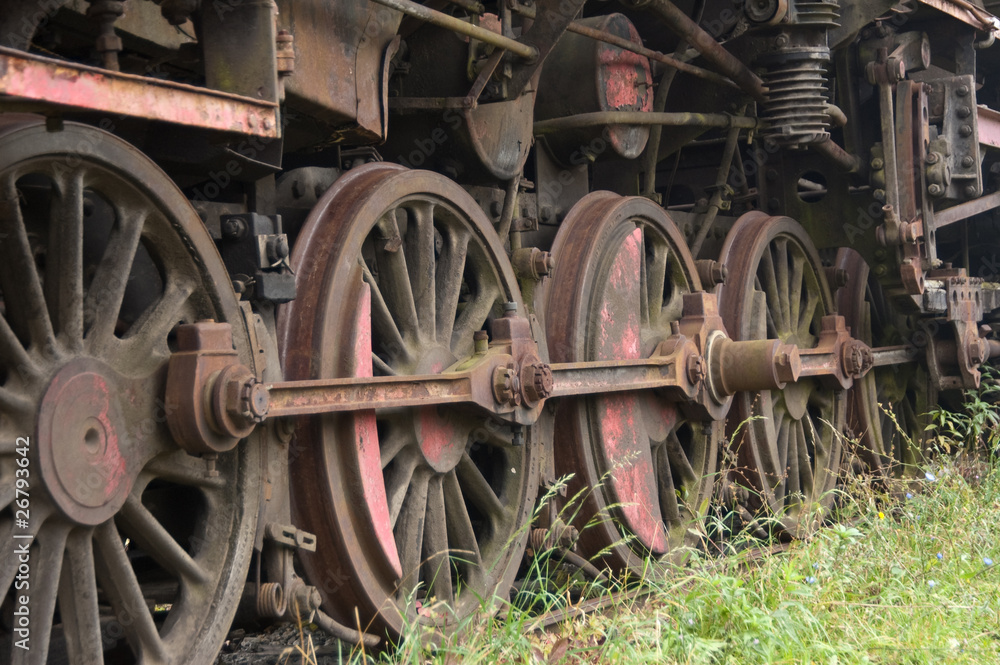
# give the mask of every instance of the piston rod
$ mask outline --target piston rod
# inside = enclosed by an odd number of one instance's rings
[[[372,0],[372,1],[403,13],[407,15],[509,51],[523,59],[530,61],[538,58],[538,51],[533,47],[435,10],[410,0]]]

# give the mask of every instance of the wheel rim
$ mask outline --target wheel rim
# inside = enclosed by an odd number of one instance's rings
[[[581,545],[588,557],[600,554],[605,566],[638,574],[649,573],[648,558],[670,560],[705,513],[712,492],[718,442],[723,434],[722,425],[688,420],[676,405],[652,393],[622,393],[561,402],[558,412],[555,442],[557,475],[573,474],[568,493],[584,497],[576,521],[581,528]],[[681,235],[663,210],[646,200],[598,192],[582,199],[565,218],[553,247],[557,269],[548,288],[546,304],[547,338],[554,363],[647,357],[671,332],[671,323],[680,319],[683,294],[701,290],[693,260]],[[599,519],[610,511],[615,520]]]
[[[816,526],[823,510],[831,506],[842,450],[841,434],[846,420],[845,391],[825,389],[817,379],[803,379],[781,391],[763,391],[758,394],[743,393],[736,395],[728,421],[730,439],[735,447],[735,481],[751,489],[750,509],[765,508],[777,518],[777,528],[792,532],[806,531]],[[728,281],[720,289],[720,308],[726,327],[734,340],[779,339],[806,349],[815,347],[823,316],[834,313],[833,301],[818,254],[801,226],[789,218],[750,213],[740,218],[728,235],[719,260],[729,267]]]
[[[12,596],[19,562],[12,548],[31,541],[30,567],[31,652],[5,641],[14,662],[46,662],[51,639],[54,654],[64,648],[71,663],[151,661],[180,663],[212,661],[235,611],[248,566],[257,507],[253,452],[248,443],[216,459],[213,476],[206,461],[183,453],[173,442],[165,419],[171,406],[162,402],[171,331],[178,323],[210,318],[237,323],[240,315],[224,267],[196,213],[169,179],[132,147],[104,132],[67,122],[63,131],[49,133],[42,122],[20,119],[0,125],[0,220],[7,238],[0,247],[0,288],[3,294],[3,318],[0,324],[0,400],[0,441],[0,590]],[[28,528],[16,503],[16,476],[30,481]],[[13,441],[31,436],[26,468]],[[236,326],[236,347],[248,361],[248,342]]]
[[[859,456],[873,473],[902,477],[915,475],[923,459],[922,448],[928,437],[926,428],[930,421],[928,413],[937,401],[937,393],[921,356],[913,363],[875,368],[854,384],[849,393],[848,421],[860,444]],[[914,343],[923,333],[916,327],[914,317],[898,312],[861,256],[855,251],[845,248],[838,251],[836,266],[847,271],[848,281],[838,292],[838,307],[855,337],[874,347],[910,344],[914,355],[923,353]]]
[[[302,521],[320,537],[316,555],[304,558],[307,575],[320,588],[330,614],[355,624],[355,607],[364,623],[397,636],[409,621],[435,625],[451,624],[481,607],[481,601],[509,588],[521,555],[537,483],[536,426],[519,432],[496,420],[454,407],[432,407],[303,419],[298,426],[291,473],[302,481],[292,486],[293,507]],[[350,172],[328,192],[312,214],[292,257],[299,276],[299,298],[281,313],[280,338],[286,373],[290,378],[356,375],[437,373],[472,356],[473,335],[510,300],[521,305],[512,269],[487,220],[471,198],[452,182],[433,173],[374,163]],[[360,486],[361,498],[341,489]],[[520,433],[525,445],[512,445]]]

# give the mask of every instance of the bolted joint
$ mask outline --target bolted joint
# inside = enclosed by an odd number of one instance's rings
[[[782,384],[797,381],[801,370],[801,361],[797,347],[790,345],[781,345],[778,349],[774,356],[774,365],[775,375]]]
[[[553,374],[549,365],[541,362],[533,362],[522,365],[520,380],[524,403],[532,406],[551,395],[554,384]]]
[[[989,345],[986,339],[978,338],[968,342],[968,356],[971,365],[982,365],[990,355]]]
[[[865,375],[872,368],[874,361],[873,354],[871,348],[860,340],[852,339],[842,345],[842,365],[843,373],[853,379],[858,379]]]
[[[706,363],[702,356],[698,354],[692,354],[688,356],[686,363],[686,373],[688,381],[692,384],[697,384],[706,378]]]
[[[554,258],[550,252],[543,251],[535,247],[517,249],[512,253],[511,262],[518,277],[525,279],[539,280],[544,277],[550,275],[554,267]]]
[[[836,290],[845,286],[846,286],[849,280],[849,274],[847,270],[830,266],[825,268],[826,275],[829,285],[832,290]]]
[[[246,437],[253,431],[254,427],[266,417],[269,401],[267,392],[263,385],[258,383],[252,371],[242,365],[234,364],[223,369],[218,375],[209,389],[209,396],[212,406],[212,427],[219,434],[238,439]]]
[[[728,276],[728,267],[718,261],[712,260],[704,259],[695,261],[698,275],[704,288],[709,289],[717,285],[725,284]]]
[[[502,405],[515,407],[521,404],[522,398],[519,376],[513,364],[508,365],[499,366],[494,370],[493,377],[493,392],[495,400]]]

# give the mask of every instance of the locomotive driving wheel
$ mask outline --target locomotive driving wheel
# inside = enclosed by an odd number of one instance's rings
[[[512,425],[473,409],[456,406],[428,406],[300,419],[291,453],[293,509],[301,526],[318,535],[317,552],[302,559],[308,579],[322,592],[326,610],[341,622],[363,628],[399,636],[405,625],[420,622],[433,630],[456,623],[509,589],[522,554],[537,483],[537,428]],[[292,256],[298,279],[298,298],[282,311],[279,332],[284,368],[289,379],[441,373],[473,356],[475,332],[488,328],[507,303],[521,304],[512,268],[487,218],[463,189],[441,175],[378,163],[351,170],[330,189],[313,211]]]
[[[161,401],[175,325],[207,319],[233,323],[236,347],[245,363],[251,356],[227,273],[203,224],[184,196],[156,166],[121,139],[90,127],[70,123],[51,133],[39,119],[22,116],[0,123],[0,398],[0,641],[3,663],[45,663],[47,658],[82,665],[108,662],[209,663],[215,658],[242,592],[251,553],[258,501],[257,448],[247,443],[210,461],[186,454],[172,439],[165,419],[173,405]]]
[[[627,392],[562,401],[557,411],[556,442],[556,475],[573,474],[567,495],[583,497],[576,521],[581,530],[579,543],[586,556],[600,555],[609,568],[641,574],[649,572],[648,560],[669,560],[699,527],[712,493],[718,443],[724,434],[723,424],[688,420],[676,404],[651,391]],[[671,334],[671,324],[681,318],[683,295],[701,289],[693,260],[683,238],[663,209],[646,199],[596,192],[582,199],[565,218],[552,249],[558,267],[548,286],[545,312],[550,355],[554,363],[646,358]]]
[[[916,317],[899,312],[888,297],[860,254],[845,247],[838,252],[835,267],[846,270],[849,280],[838,292],[838,310],[844,316],[853,336],[873,347],[909,345],[914,357],[910,363],[876,367],[853,385],[849,392],[848,421],[860,442],[859,455],[868,468],[877,474],[902,477],[914,475],[922,459],[922,444],[927,438],[928,413],[937,402],[937,393],[926,366],[924,350],[916,344],[924,333],[916,325]]]
[[[763,509],[775,517],[779,529],[792,534],[809,531],[832,502],[842,451],[842,433],[846,419],[846,391],[827,388],[817,379],[804,378],[779,390],[736,394],[728,421],[735,448],[734,481],[750,490],[750,510]],[[720,288],[720,309],[727,329],[734,340],[778,339],[806,350],[816,346],[823,316],[834,313],[834,302],[818,255],[806,232],[793,220],[752,211],[739,218],[727,237],[719,260],[729,268],[727,283]]]

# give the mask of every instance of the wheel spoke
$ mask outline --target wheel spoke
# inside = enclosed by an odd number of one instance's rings
[[[167,344],[168,335],[185,316],[184,311],[197,286],[192,279],[183,278],[175,274],[168,281],[165,289],[160,299],[140,316],[121,340],[134,348],[146,349],[153,353],[160,352],[165,356],[170,353]]]
[[[122,531],[134,540],[139,547],[167,570],[187,583],[204,584],[209,580],[209,574],[183,548],[170,534],[166,529],[140,501],[134,494],[128,497],[119,514]]]
[[[46,356],[55,356],[55,336],[44,293],[20,208],[19,195],[13,176],[7,176],[2,186],[0,205],[0,237],[3,241],[0,245],[0,283],[4,296],[4,302],[8,318],[26,327],[32,346]]]
[[[773,257],[771,251],[765,250],[762,255],[758,276],[766,296],[767,308],[774,321],[775,328],[779,336],[787,330],[787,319],[783,319],[781,305],[782,296],[779,287]]]
[[[776,496],[781,497],[787,495],[788,485],[788,475],[787,466],[788,450],[790,434],[790,420],[784,412],[780,412],[780,420],[777,412],[774,419],[778,422],[778,428],[775,436],[775,440],[777,452],[776,468],[777,478],[777,486],[775,489]]]
[[[9,370],[15,370],[25,378],[38,375],[38,368],[33,361],[16,335],[5,317],[0,317],[0,360],[5,361],[0,363]]]
[[[806,288],[807,293],[805,305],[802,308],[797,324],[797,328],[796,332],[798,336],[800,344],[811,346],[813,340],[815,339],[812,333],[811,326],[817,309],[820,305],[820,299],[819,294],[812,289]]]
[[[31,544],[39,532],[51,511],[37,507],[33,507],[34,512],[29,520],[28,528],[16,528],[14,519],[6,518],[0,519],[0,591],[7,592],[13,583],[19,564],[17,552],[21,552],[25,542]]]
[[[670,254],[669,246],[662,242],[655,242],[647,236],[644,243],[646,247],[644,264],[646,268],[646,287],[649,312],[648,320],[651,326],[660,328],[663,324],[662,318],[666,284],[668,277],[667,273]]]
[[[144,661],[167,661],[168,654],[148,608],[139,583],[115,525],[111,520],[95,528],[96,555],[95,560],[97,577],[113,608],[116,618],[134,653]]]
[[[454,548],[453,554],[463,565],[459,566],[465,571],[465,577],[480,575],[482,571],[483,561],[474,527],[466,506],[461,486],[454,471],[450,471],[443,479],[444,500],[447,511],[448,539]]]
[[[380,435],[379,439],[380,447],[380,456],[381,466],[383,470],[408,445],[416,445],[416,440],[413,435],[412,430],[406,427],[391,425],[386,433]]]
[[[410,595],[420,582],[420,572],[427,508],[429,474],[422,473],[415,475],[409,487],[409,491],[401,513],[393,529],[398,549],[403,577],[400,587],[405,595]]]
[[[434,340],[436,335],[436,314],[435,297],[436,293],[434,212],[435,204],[431,201],[422,200],[410,203],[406,207],[410,221],[405,244],[406,263],[413,292],[413,298],[421,335],[423,339]]]
[[[423,540],[424,568],[424,579],[429,581],[429,590],[439,600],[454,603],[454,591],[453,587],[444,492],[440,477],[436,477],[429,484]]]
[[[483,511],[494,521],[502,520],[506,512],[505,508],[482,473],[468,454],[464,453],[456,469],[457,474],[465,496],[477,507]]]
[[[792,271],[790,279],[790,283],[791,289],[789,297],[790,307],[790,321],[794,321],[798,324],[801,320],[803,289],[804,285],[804,278],[805,258],[800,252],[796,251],[792,254]]]
[[[33,403],[27,398],[18,393],[0,386],[0,409],[7,412],[30,413],[33,409]]]
[[[64,561],[58,589],[60,614],[62,619],[70,663],[84,663],[96,665],[103,663],[103,656],[93,548],[93,531],[89,529],[78,529],[70,535],[67,544],[68,555]]]
[[[786,505],[799,502],[804,498],[805,493],[800,481],[800,461],[798,456],[800,448],[800,441],[803,437],[802,420],[789,422],[786,446],[786,461],[784,465],[784,471],[787,477],[785,498]]]
[[[654,463],[656,467],[659,503],[661,515],[664,522],[669,525],[676,524],[680,522],[680,513],[677,494],[673,479],[670,456],[664,445],[659,451],[654,452]]]
[[[371,287],[371,308],[372,326],[375,340],[377,340],[383,351],[389,354],[391,358],[398,359],[404,362],[410,358],[410,353],[402,334],[388,306],[378,285],[366,264],[360,258],[359,263],[362,269],[364,281]]]
[[[450,347],[453,354],[458,358],[465,358],[470,356],[473,348],[473,332],[481,329],[500,294],[500,286],[492,281],[484,285],[481,285],[473,300],[467,303],[465,307],[459,315],[452,334]]]
[[[671,431],[668,436],[665,443],[665,451],[671,467],[679,475],[684,487],[691,488],[696,487],[701,481],[700,474],[696,472],[691,465],[687,455],[684,451],[679,439],[675,431]]]
[[[116,220],[107,246],[96,270],[84,302],[84,323],[88,340],[94,347],[102,348],[114,333],[132,268],[139,246],[145,222],[144,214],[131,218],[120,218]]]
[[[395,243],[391,234],[400,235],[395,214],[389,213],[375,227],[384,234],[384,239],[377,239],[375,254],[382,294],[393,320],[406,340],[416,340],[419,336],[418,320],[413,290],[408,269],[406,255]]]
[[[807,436],[809,436],[801,423],[799,429],[798,442],[799,447],[798,452],[799,482],[803,496],[809,496],[813,487],[813,460],[809,453],[807,442]]]
[[[463,281],[469,243],[471,235],[468,230],[464,228],[448,228],[444,236],[444,246],[438,259],[435,276],[437,293],[436,308],[437,331],[436,339],[443,342],[451,339],[458,312],[458,304]]]
[[[779,303],[783,320],[790,324],[792,321],[790,313],[790,295],[791,291],[789,277],[788,239],[784,238],[778,238],[774,241],[775,265],[778,292],[781,296]]]
[[[58,179],[54,188],[57,192],[51,208],[48,261],[46,268],[46,279],[47,295],[52,319],[57,322],[57,329],[62,333],[67,348],[73,352],[82,351],[83,335],[83,272],[84,201],[83,172],[75,171],[64,180]]]
[[[62,570],[67,536],[70,528],[70,524],[61,522],[42,531],[36,540],[37,546],[32,548],[31,559],[32,570],[31,593],[28,597],[28,609],[32,622],[32,641],[30,650],[13,648],[13,665],[30,664],[44,665],[46,663],[55,610],[60,574]]]
[[[385,482],[390,523],[394,528],[397,523],[419,463],[419,456],[414,453],[397,460],[393,466],[385,475]]]

